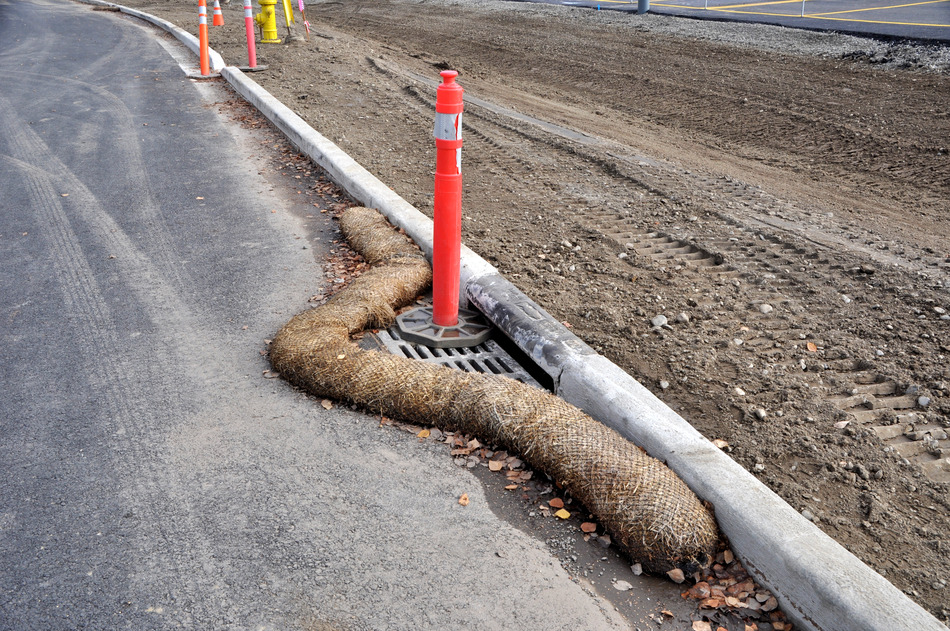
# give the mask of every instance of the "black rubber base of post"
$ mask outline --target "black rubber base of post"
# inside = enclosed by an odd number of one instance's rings
[[[457,325],[448,327],[438,325],[433,322],[433,308],[427,305],[398,315],[396,321],[401,336],[404,340],[434,348],[458,348],[478,346],[488,340],[493,329],[486,319],[478,312],[463,309],[459,310]]]

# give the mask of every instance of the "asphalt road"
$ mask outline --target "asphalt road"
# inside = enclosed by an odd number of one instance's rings
[[[420,445],[373,419],[341,407],[326,409],[277,380],[265,379],[264,341],[305,304],[320,282],[331,226],[303,223],[308,206],[284,178],[263,175],[258,144],[210,104],[230,98],[219,84],[189,80],[168,52],[174,46],[124,17],[60,1],[0,1],[0,477],[0,629],[462,629],[605,629],[626,627],[611,605],[571,580],[544,544],[494,516],[476,478],[433,446]],[[644,605],[644,613],[671,606],[653,599]],[[465,508],[456,501],[463,492],[472,499]]]
[[[810,30],[833,31],[853,34],[943,42],[950,41],[950,0],[926,0],[915,2],[880,0],[870,3],[865,0],[785,0],[749,0],[736,2],[729,0],[650,0],[650,12],[699,19],[770,24]],[[636,12],[639,4],[638,0],[519,0],[593,8],[599,10],[614,10]]]

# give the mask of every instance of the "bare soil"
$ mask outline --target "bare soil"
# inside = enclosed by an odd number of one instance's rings
[[[431,133],[435,81],[440,69],[457,69],[468,95],[484,100],[465,106],[463,240],[577,334],[648,387],[710,439],[726,441],[728,453],[813,522],[943,621],[950,621],[950,460],[950,77],[948,49],[750,25],[733,25],[495,1],[349,0],[308,5],[311,39],[258,47],[259,60],[270,67],[253,78],[421,210],[430,214],[434,154]],[[212,44],[230,64],[246,63],[241,6],[225,6],[226,26],[212,28]],[[133,5],[195,31],[191,1],[127,0]]]

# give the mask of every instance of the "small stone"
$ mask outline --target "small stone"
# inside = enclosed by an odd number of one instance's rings
[[[665,390],[669,388],[670,385],[668,381],[662,380],[659,384],[661,389]]]
[[[668,324],[668,320],[666,316],[661,314],[654,317],[651,321],[652,326],[657,327],[661,327]]]
[[[911,385],[906,388],[905,393],[907,395],[914,396],[919,394],[920,389],[918,385]]]
[[[929,406],[931,402],[930,398],[926,396],[920,396],[917,401],[918,406],[921,408],[925,408]]]
[[[754,465],[754,470],[757,472],[761,472],[765,470],[765,465],[762,463],[758,463]]]
[[[762,610],[768,612],[775,610],[778,606],[777,600],[773,595],[769,599],[762,604]]]
[[[885,354],[883,350],[881,350],[879,349],[875,351],[877,357],[885,356],[883,355]]]
[[[946,314],[947,313],[946,309],[945,309],[941,307],[934,307],[934,312],[940,315]]]
[[[640,576],[643,572],[641,563],[635,563],[635,564],[630,565],[632,573],[636,576]]]
[[[845,304],[849,304],[852,300],[849,296],[845,295],[840,296]]]
[[[763,303],[759,307],[759,311],[763,314],[767,314],[771,313],[774,309],[771,305]]]
[[[677,323],[685,324],[690,322],[690,318],[688,314],[684,312],[682,312],[677,315],[675,319]]]
[[[809,510],[805,509],[801,511],[802,516],[809,521],[814,521],[814,516]],[[766,610],[767,611],[771,611],[771,609],[765,609],[765,607],[762,608]]]
[[[628,254],[626,252],[622,252],[618,254],[618,258],[622,260],[628,258]]]
[[[736,395],[741,396],[745,396],[746,392],[740,387],[736,387],[734,391]]]
[[[740,346],[744,343],[742,339],[738,338],[734,338],[733,340],[733,344],[736,346]]]
[[[758,408],[756,409],[755,409],[754,413],[757,419],[761,420],[765,420],[767,416],[767,411],[762,408]]]
[[[628,591],[632,589],[633,585],[627,581],[621,580],[617,580],[612,586],[619,591]]]
[[[679,584],[685,582],[685,576],[683,570],[676,568],[667,572],[668,577],[674,582]]]

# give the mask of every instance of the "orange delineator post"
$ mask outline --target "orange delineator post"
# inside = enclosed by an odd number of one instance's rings
[[[201,75],[206,76],[210,75],[210,64],[208,44],[207,4],[205,0],[199,0],[199,54]]]
[[[437,87],[435,134],[437,153],[434,193],[433,289],[433,322],[438,326],[452,327],[458,324],[460,278],[461,214],[462,179],[461,170],[461,149],[462,145],[461,124],[463,105],[463,88],[455,82],[458,72],[448,70],[440,73],[444,82]]]
[[[395,321],[403,340],[433,348],[453,348],[476,347],[489,340],[493,329],[478,311],[459,308],[460,293],[461,215],[462,179],[461,168],[463,89],[455,81],[458,73],[454,71],[442,71],[443,83],[437,87],[436,112],[434,134],[437,151],[435,181],[432,266],[433,272],[433,307],[423,306],[399,314]]]
[[[244,10],[246,33],[248,52],[248,64],[251,69],[256,68],[256,51],[254,25],[253,13],[251,0],[244,0]]]
[[[222,10],[220,4],[220,0],[214,0],[212,25],[217,26],[224,25],[223,15]]]

